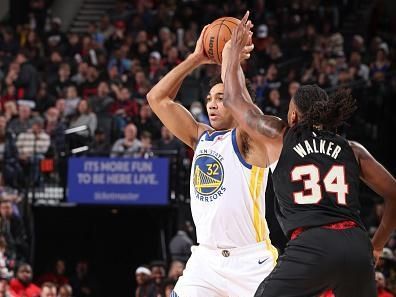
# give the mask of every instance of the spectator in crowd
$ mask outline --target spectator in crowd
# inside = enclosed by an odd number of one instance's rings
[[[89,138],[93,137],[97,127],[97,119],[96,114],[92,112],[87,100],[82,100],[78,103],[75,115],[72,118],[70,122],[70,128],[72,128],[82,126],[87,126],[88,129],[80,132],[76,132],[81,136],[87,138]]]
[[[11,296],[16,297],[39,297],[41,291],[39,287],[32,283],[33,275],[32,269],[30,265],[25,263],[19,264],[16,274],[16,278],[13,278],[10,282],[10,288]]]
[[[5,148],[6,136],[6,124],[7,124],[5,116],[1,115],[0,116],[0,162],[1,166],[3,164]]]
[[[1,56],[6,60],[3,62],[10,62],[13,56],[15,56],[18,51],[19,47],[19,45],[16,37],[14,31],[10,28],[6,28],[2,30],[2,37],[0,45],[0,52]]]
[[[186,263],[191,254],[191,248],[193,244],[193,240],[189,237],[188,232],[190,231],[191,225],[189,222],[184,222],[182,226],[179,229],[176,234],[171,240],[169,244],[169,248],[172,260],[175,261],[175,260],[180,261]]]
[[[55,108],[58,110],[59,114],[59,121],[65,124],[66,123],[68,122],[68,118],[67,118],[65,113],[66,109],[66,103],[65,99],[61,98],[57,100],[55,104]]]
[[[17,106],[15,102],[16,101],[9,101],[4,104],[4,115],[8,124],[10,122],[19,116],[18,112]],[[8,129],[7,130],[8,132]]]
[[[140,140],[141,142],[141,146],[139,151],[135,156],[139,157],[148,158],[152,157],[154,155],[153,150],[152,137],[150,132],[144,131],[141,134]]]
[[[59,292],[58,297],[72,297],[73,295],[73,291],[71,286],[67,284],[63,285],[59,287]]]
[[[9,285],[7,280],[5,279],[0,279],[0,297],[13,297],[10,294]]]
[[[78,65],[78,70],[76,74],[71,77],[71,81],[80,87],[87,80],[89,67],[88,63],[84,61],[80,61]],[[81,56],[79,56],[80,58],[81,60]]]
[[[388,47],[387,45],[383,43],[379,48],[377,51],[376,56],[376,60],[371,64],[370,68],[371,72],[371,76],[374,81],[383,81],[385,80],[385,76],[389,70],[390,66],[390,63],[387,57],[388,53]]]
[[[190,107],[190,111],[193,117],[199,122],[210,125],[209,124],[209,120],[203,109],[202,104],[198,101],[193,101]]]
[[[57,289],[56,285],[50,282],[46,282],[42,284],[41,289],[40,297],[57,297]]]
[[[376,269],[384,275],[389,281],[388,288],[392,290],[394,292],[396,288],[396,260],[394,255],[391,249],[387,247],[385,248],[384,248],[376,267]]]
[[[112,120],[110,112],[110,107],[115,100],[110,96],[110,91],[108,83],[105,80],[99,83],[97,90],[97,95],[93,96],[89,98],[88,102],[91,107],[93,112],[97,115],[98,121],[98,127],[104,130],[108,138],[111,136]]]
[[[47,53],[54,49],[65,50],[66,42],[66,37],[64,33],[63,33],[61,29],[62,21],[59,17],[53,17],[51,21],[50,26],[51,26],[49,31],[46,35],[46,39],[45,41]]]
[[[86,79],[81,85],[81,93],[83,98],[85,99],[89,97],[89,96],[96,95],[97,89],[97,87],[100,81],[99,72],[96,66],[94,65],[89,65],[88,67]]]
[[[139,104],[142,104],[146,102],[146,95],[148,92],[150,88],[150,84],[143,70],[140,70],[135,73],[134,78],[133,98],[139,102]]]
[[[65,106],[65,110],[64,113],[66,117],[70,117],[74,115],[76,112],[77,107],[81,99],[78,95],[76,86],[72,85],[71,85],[66,88]]]
[[[183,269],[184,271],[185,266],[184,262],[177,260],[173,260],[170,265],[170,267],[168,273],[168,279],[170,279],[174,281],[177,281],[179,277],[183,274]]]
[[[269,98],[268,102],[263,110],[265,114],[272,115],[283,118],[285,118],[285,116],[286,115],[282,114],[281,105],[280,94],[278,90],[279,89],[271,89],[269,93]]]
[[[98,128],[95,132],[94,138],[92,142],[89,146],[90,148],[89,155],[93,156],[102,157],[108,157],[110,153],[111,147],[110,143],[106,134],[102,129]]]
[[[0,235],[0,278],[3,279],[10,280],[14,275],[15,264],[16,264],[15,254],[11,252],[7,249],[7,244],[6,239],[4,235]]]
[[[37,283],[42,285],[42,289],[45,283],[51,283],[58,287],[69,283],[69,279],[68,278],[65,274],[66,272],[66,268],[65,261],[61,259],[57,259],[54,264],[50,272],[48,272],[38,277]]]
[[[394,295],[386,289],[386,280],[384,276],[381,272],[377,271],[376,270],[375,276],[377,287],[377,289],[378,297],[394,297]]]
[[[56,79],[50,84],[49,89],[50,94],[54,96],[58,97],[62,96],[64,89],[65,89],[72,84],[71,79],[70,77],[71,73],[70,65],[66,63],[61,63],[63,64],[60,64]]]
[[[159,125],[158,120],[154,119],[152,111],[149,105],[149,104],[146,103],[141,106],[139,113],[139,117],[134,118],[134,122],[138,130],[138,137],[145,131],[149,132],[153,137],[153,139],[158,139],[159,137]]]
[[[149,60],[148,78],[151,84],[153,85],[157,83],[161,78],[164,74],[165,72],[161,63],[161,55],[158,51],[154,51],[150,53]]]
[[[135,273],[135,277],[137,286],[135,294],[135,297],[157,297],[156,287],[151,278],[151,272],[147,267],[141,266],[136,269]]]
[[[112,89],[116,96],[116,101],[111,105],[110,110],[111,114],[113,115],[116,122],[117,130],[122,131],[127,123],[134,119],[138,114],[139,106],[135,99],[131,99],[131,95],[129,89],[125,87],[120,88],[116,85],[112,83]]]
[[[16,145],[19,159],[22,166],[26,171],[24,172],[30,172],[31,175],[27,177],[30,181],[35,183],[38,182],[40,176],[39,173],[39,163],[44,157],[48,150],[50,146],[50,137],[43,129],[44,122],[41,118],[37,117],[32,120],[32,128],[25,132],[20,133],[17,138]]]
[[[178,159],[181,160],[185,157],[185,148],[184,144],[179,141],[170,131],[167,127],[163,126],[161,128],[161,137],[159,141],[158,142],[157,147],[163,149],[161,150],[170,151],[176,151],[178,155]]]
[[[45,82],[41,82],[39,87],[38,92],[35,98],[35,111],[39,112],[41,114],[45,113],[48,109],[54,105],[55,103],[56,98],[50,94],[49,94],[47,89],[47,85]]]
[[[17,135],[23,132],[25,132],[30,128],[32,127],[33,119],[31,115],[31,110],[33,106],[34,108],[34,102],[25,100],[20,100],[18,106],[19,104],[18,113],[18,117],[16,118],[11,119],[8,123],[7,130],[8,131]]]
[[[97,283],[95,278],[92,274],[89,268],[88,262],[84,260],[80,260],[76,265],[75,275],[71,277],[70,282],[74,293],[76,297],[89,297],[96,296],[97,292]]]
[[[6,240],[7,244],[7,249],[10,254],[15,256],[18,260],[28,260],[29,248],[27,240],[27,236],[24,225],[22,219],[13,212],[13,206],[11,201],[7,200],[0,201],[0,229]]]
[[[116,141],[112,148],[110,157],[129,157],[133,156],[139,152],[142,146],[141,141],[137,139],[137,129],[135,125],[131,123],[124,128],[124,138],[122,138]]]
[[[20,65],[20,70],[17,78],[14,83],[18,91],[16,92],[21,92],[23,98],[34,100],[38,90],[39,85],[38,74],[36,68],[30,63],[29,58],[29,53],[25,50],[21,50],[17,55],[15,61]]]
[[[66,127],[64,123],[59,120],[60,114],[58,109],[54,107],[50,107],[45,114],[45,118],[46,118],[44,126],[44,132],[50,136],[50,142],[55,154],[59,155],[60,153],[65,151],[65,132]]]
[[[165,279],[163,283],[164,289],[164,296],[167,297],[172,297],[171,294],[177,282],[171,279]]]
[[[151,278],[152,278],[156,288],[156,296],[163,296],[164,294],[164,282],[166,275],[165,263],[160,261],[154,261],[150,264]]]

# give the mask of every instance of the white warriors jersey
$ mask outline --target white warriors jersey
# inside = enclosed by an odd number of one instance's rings
[[[198,243],[216,248],[235,248],[255,244],[264,240],[269,251],[275,252],[269,238],[269,232],[265,218],[265,194],[269,169],[250,165],[244,160],[238,148],[236,138],[236,129],[223,131],[205,132],[199,139],[196,147],[191,170],[190,189],[192,214],[196,228]]]

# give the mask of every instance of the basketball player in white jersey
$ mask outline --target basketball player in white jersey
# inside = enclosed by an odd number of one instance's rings
[[[224,87],[221,80],[212,86],[206,99],[206,106],[211,126],[196,122],[189,112],[181,105],[173,100],[183,80],[193,69],[210,62],[204,53],[202,38],[204,30],[196,44],[194,53],[168,73],[147,95],[150,106],[163,123],[176,137],[195,150],[191,172],[190,190],[192,214],[196,228],[198,245],[192,248],[192,254],[182,275],[179,279],[171,296],[188,297],[252,297],[262,279],[272,271],[277,258],[277,250],[273,247],[269,238],[269,232],[265,219],[265,196],[268,174],[267,168],[259,168],[250,164],[263,163],[262,154],[256,154],[257,148],[251,145],[247,136],[241,132],[232,116],[223,106],[222,100]],[[240,59],[248,58],[253,46],[247,46]]]

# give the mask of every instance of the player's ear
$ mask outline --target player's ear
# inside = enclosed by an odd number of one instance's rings
[[[291,122],[293,125],[298,123],[299,117],[299,115],[296,110],[293,110],[291,114]]]

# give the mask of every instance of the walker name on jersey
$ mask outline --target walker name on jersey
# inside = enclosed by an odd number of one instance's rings
[[[341,151],[341,147],[338,145],[334,146],[334,143],[330,141],[324,140],[322,139],[320,140],[313,138],[299,143],[293,147],[294,150],[299,156],[303,158],[308,155],[313,153],[317,153],[324,154],[333,158],[333,159],[337,159],[338,156]]]
[[[198,156],[196,158],[194,164],[193,180],[193,184],[195,191],[195,197],[201,201],[208,202],[212,202],[221,197],[227,189],[223,186],[224,174],[224,169],[222,163],[224,159],[220,154],[210,149],[201,149],[196,152]]]

